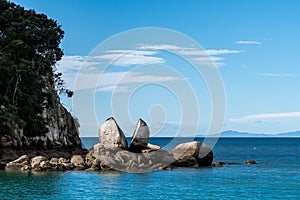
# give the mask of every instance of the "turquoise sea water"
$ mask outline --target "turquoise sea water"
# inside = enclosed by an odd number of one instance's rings
[[[300,199],[300,138],[221,138],[213,149],[215,158],[214,161],[223,161],[242,162],[249,159],[257,161],[258,165],[228,165],[221,168],[177,169],[170,171],[160,171],[142,174],[120,173],[117,172],[109,173],[77,171],[36,173],[31,172],[21,173],[0,171],[0,199],[237,199]],[[150,142],[163,146],[169,143],[171,139],[163,138],[152,138]],[[98,143],[97,138],[82,138],[86,147],[90,147],[94,143]]]

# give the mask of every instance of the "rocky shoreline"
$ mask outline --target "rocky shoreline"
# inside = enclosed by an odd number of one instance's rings
[[[213,157],[213,153],[211,148],[207,145],[200,142],[194,141],[177,145],[172,151],[168,152],[162,149],[158,145],[149,144],[149,138],[150,132],[146,123],[141,119],[138,120],[131,142],[130,147],[127,143],[125,136],[120,128],[114,118],[108,118],[99,129],[99,143],[93,146],[90,150],[75,148],[44,150],[29,149],[20,151],[12,149],[2,149],[2,155],[0,166],[0,170],[12,171],[16,170],[23,171],[60,171],[73,170],[104,171],[113,170],[125,172],[141,173],[159,170],[171,170],[177,167],[187,167],[191,168],[206,167],[222,167],[223,165],[240,164],[229,162],[217,162],[212,165]],[[244,164],[256,164],[255,161],[247,160]]]

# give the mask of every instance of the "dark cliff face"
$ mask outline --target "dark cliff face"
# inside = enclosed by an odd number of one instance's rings
[[[79,139],[79,124],[76,118],[73,117],[61,104],[57,95],[54,95],[52,106],[46,106],[42,115],[42,117],[46,122],[46,126],[48,130],[42,135],[38,135],[30,134],[34,136],[29,137],[23,134],[23,129],[19,128],[14,128],[14,134],[7,134],[3,132],[0,135],[0,148],[20,148],[24,149],[29,148],[43,149],[68,148],[82,148],[80,137]]]

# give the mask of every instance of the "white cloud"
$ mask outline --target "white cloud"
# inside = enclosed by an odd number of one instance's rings
[[[128,92],[130,91],[130,84],[149,83],[157,83],[173,81],[179,81],[184,79],[176,77],[171,76],[167,76],[147,75],[134,72],[122,72],[120,73],[107,73],[103,75],[102,76],[100,81],[99,82],[97,90],[99,91]]]
[[[63,72],[66,71],[77,71],[84,61],[85,57],[83,56],[63,56],[61,61],[59,61],[57,65],[58,70]]]
[[[300,117],[300,112],[287,112],[285,113],[277,113],[259,114],[249,115],[241,117],[242,118],[231,119],[228,121],[237,122],[254,122],[266,120],[270,119],[274,119],[291,118],[296,118]]]
[[[137,50],[108,50],[110,51],[106,51],[106,53],[112,53],[121,54],[125,54],[140,55],[153,55],[157,53],[158,52],[153,51],[149,51]]]
[[[210,57],[197,57],[192,59],[195,61],[206,62],[213,61],[214,62],[224,60],[224,58],[222,57],[218,57],[212,56]]]
[[[97,57],[101,59],[111,60],[111,64],[115,65],[116,66],[121,66],[140,65],[161,64],[165,62],[166,61],[162,58],[153,56],[144,55],[140,54],[117,54],[113,53],[115,54],[107,54],[100,56]]]
[[[206,67],[214,66],[213,63],[218,67],[224,66],[226,64],[223,62],[219,62],[225,59],[220,55],[233,54],[237,54],[245,52],[242,50],[219,49],[212,49],[204,50],[193,47],[183,47],[174,45],[164,44],[150,45],[144,44],[140,44],[139,46],[138,44],[138,49],[147,50],[162,50],[171,51],[180,54],[184,56],[190,56],[192,60],[202,65],[203,66],[208,66]]]
[[[260,76],[264,76],[277,77],[294,77],[298,75],[296,74],[287,74],[273,73],[259,73]]]
[[[238,44],[247,45],[259,45],[262,43],[257,41],[244,40],[240,40],[235,42]]]
[[[213,56],[229,54],[237,54],[245,52],[241,50],[217,49],[212,49],[204,50],[192,47],[182,47],[174,45],[160,44],[162,45],[139,45],[138,49],[149,50],[168,50],[177,52],[183,54],[181,55],[198,56]]]
[[[125,93],[130,92],[130,89],[126,86],[111,85],[111,86],[98,87],[97,90],[98,91],[103,91],[119,93]]]
[[[193,56],[215,56],[229,54],[237,54],[242,53],[245,51],[237,50],[220,49],[198,50],[194,49],[187,49],[189,50],[184,49],[186,50],[181,50],[178,52],[184,55]]]
[[[97,59],[109,61],[112,64],[116,66],[121,66],[121,67],[125,66],[138,65],[157,64],[161,64],[166,62],[163,58],[157,56],[153,56],[158,53],[155,51],[134,50],[132,50],[120,49],[118,50],[110,50],[105,52],[105,54],[98,56],[96,56]],[[93,60],[93,57],[89,58]]]
[[[211,50],[206,50],[207,54],[211,56],[213,55],[217,55],[232,54],[237,54],[245,52],[241,50],[237,50],[221,49],[216,50],[214,49],[209,49]]]
[[[139,44],[138,47],[138,49],[151,50],[180,50],[184,47],[175,46],[177,45],[161,44],[150,45],[144,44]]]

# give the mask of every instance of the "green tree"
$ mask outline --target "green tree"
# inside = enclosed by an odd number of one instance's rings
[[[59,45],[64,35],[64,33],[57,21],[50,19],[45,14],[38,14],[33,10],[26,10],[22,7],[5,0],[0,0],[0,135],[14,135],[16,129],[22,130],[25,137],[44,135],[47,131],[47,123],[43,116],[43,111],[46,106],[50,106],[55,94],[54,85],[59,82],[60,74],[55,74],[54,69],[55,63],[62,58],[63,53]],[[72,91],[61,89],[61,90],[68,93]]]

